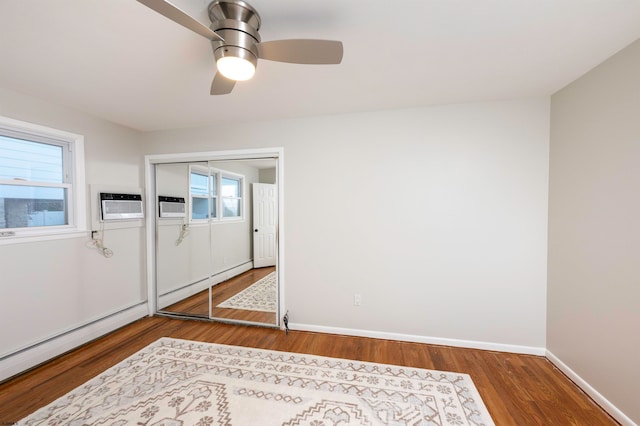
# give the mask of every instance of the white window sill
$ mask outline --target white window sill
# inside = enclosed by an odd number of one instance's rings
[[[18,233],[15,235],[0,237],[0,246],[5,245],[28,243],[32,243],[44,241],[58,240],[74,238],[85,238],[89,237],[89,232],[85,230],[62,230],[57,232],[35,233]],[[3,232],[12,232],[9,230],[3,230]]]
[[[237,223],[245,222],[245,218],[225,218],[223,219],[216,219],[209,221],[205,219],[201,220],[192,220],[189,222],[189,226],[198,227],[202,227],[212,225],[222,224]]]

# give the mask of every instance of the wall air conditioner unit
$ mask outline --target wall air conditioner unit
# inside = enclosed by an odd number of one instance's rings
[[[174,197],[158,196],[159,204],[159,217],[164,218],[184,218],[186,215],[186,206],[185,199],[180,197]]]
[[[100,193],[101,209],[101,218],[103,221],[118,220],[125,220],[140,219],[144,218],[142,196],[138,194],[104,193]]]

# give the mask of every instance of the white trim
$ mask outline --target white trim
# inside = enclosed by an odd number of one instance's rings
[[[505,344],[491,342],[475,341],[435,337],[376,331],[322,326],[306,324],[290,323],[289,326],[293,330],[319,332],[323,333],[354,336],[419,343],[486,350],[502,352],[543,356],[545,355],[545,348],[528,346]]]
[[[59,188],[68,190],[72,188],[72,183],[60,183],[40,182],[24,180],[25,181],[15,180],[6,180],[0,179],[0,185],[8,185],[17,186],[32,187],[53,188],[57,189]]]
[[[49,141],[55,141],[65,144],[70,155],[73,159],[71,166],[71,186],[68,190],[71,202],[68,208],[69,220],[72,224],[52,228],[40,227],[28,229],[21,228],[15,235],[5,236],[0,239],[0,244],[6,244],[32,242],[76,237],[80,233],[88,231],[87,227],[84,148],[84,136],[77,134],[53,128],[0,116],[0,127],[10,132],[17,132],[36,136],[36,139],[43,138]],[[9,227],[6,231],[13,231]],[[34,182],[32,184],[37,186],[38,184]],[[66,187],[65,184],[59,187]]]
[[[76,238],[86,238],[90,235],[89,231],[67,230],[61,230],[54,232],[52,229],[46,234],[33,235],[17,234],[13,236],[0,238],[0,246],[5,245],[24,243],[31,243],[44,241],[57,240]],[[2,231],[11,232],[11,229]]]
[[[284,149],[278,146],[277,148],[264,148],[220,151],[196,152],[191,153],[153,154],[145,156],[145,161],[151,164],[155,164],[179,162],[202,161],[214,160],[218,161],[223,160],[232,160],[276,157],[281,158]]]
[[[550,351],[546,349],[546,358],[566,375],[580,388],[586,393],[599,405],[622,425],[625,426],[638,426],[632,419],[627,416],[586,381]]]
[[[77,347],[135,321],[147,315],[147,310],[143,302],[113,314],[74,328],[64,333],[28,347],[2,358],[0,362],[0,382],[15,375],[25,371]]]
[[[286,313],[285,292],[285,263],[284,248],[285,244],[284,209],[285,204],[284,179],[284,150],[279,148],[278,156],[278,160],[276,164],[276,169],[277,177],[276,181],[277,185],[278,209],[278,227],[276,237],[278,242],[277,263],[278,266],[277,271],[278,293],[279,301],[276,322],[282,330],[284,326],[282,318]]]
[[[157,209],[155,200],[156,196],[154,166],[153,168],[150,157],[145,155],[145,168],[144,172],[145,178],[146,206],[147,218],[145,222],[146,232],[146,276],[147,298],[147,310],[148,315],[153,315],[157,309],[156,288],[155,253],[155,242],[157,237],[156,226]]]

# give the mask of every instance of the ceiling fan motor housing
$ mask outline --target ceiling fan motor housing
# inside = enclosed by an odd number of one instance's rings
[[[212,22],[210,28],[225,40],[212,40],[212,46],[216,61],[223,57],[228,56],[238,57],[249,61],[257,68],[258,51],[257,45],[260,41],[259,30],[261,22],[260,17],[255,9],[243,1],[232,1],[218,0],[211,3],[208,8],[209,16]]]

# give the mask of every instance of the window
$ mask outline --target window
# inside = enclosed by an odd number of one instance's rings
[[[79,171],[84,170],[82,162],[83,151],[82,137],[53,129],[0,117],[0,235],[3,239],[7,237],[30,235],[38,235],[83,230],[86,218],[84,212],[84,185]]]
[[[243,208],[242,197],[244,180],[243,176],[212,168],[209,172],[206,168],[199,166],[191,166],[190,177],[191,221],[206,220],[243,220]]]

